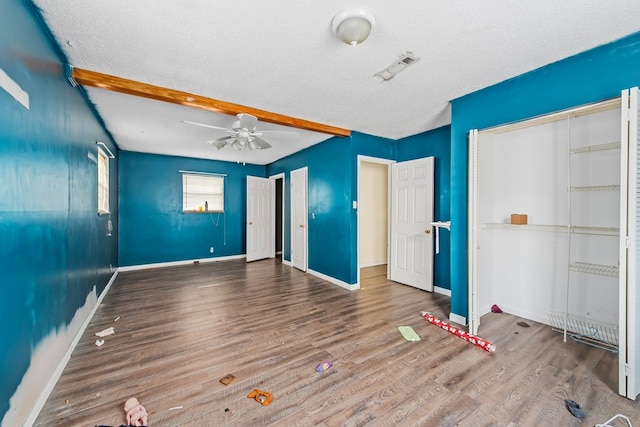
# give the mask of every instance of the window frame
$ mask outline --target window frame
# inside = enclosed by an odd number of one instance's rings
[[[213,213],[225,213],[225,179],[226,175],[222,174],[188,171],[180,171],[182,175],[182,213],[188,214]],[[206,180],[211,185],[210,192],[202,188],[207,186]],[[192,191],[189,191],[190,184]]]
[[[109,187],[110,175],[110,167],[109,163],[110,157],[102,148],[98,146],[97,167],[97,172],[98,176],[97,183],[97,211],[98,215],[110,215],[110,191]]]

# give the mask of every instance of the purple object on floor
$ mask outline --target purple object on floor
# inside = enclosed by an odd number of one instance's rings
[[[492,304],[491,311],[494,313],[501,313],[503,312],[495,303],[493,306]]]
[[[316,371],[319,372],[323,372],[330,368],[332,365],[333,364],[329,361],[325,361],[316,367]]]

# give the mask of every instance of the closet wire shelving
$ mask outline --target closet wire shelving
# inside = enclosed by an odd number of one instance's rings
[[[569,314],[569,308],[571,272],[612,277],[617,278],[619,274],[619,266],[606,265],[575,261],[569,263],[567,274],[566,305],[564,313],[548,311],[548,317],[553,329],[563,333],[565,343],[568,336],[575,341],[617,353],[619,348],[618,339],[618,326],[583,318]],[[568,259],[571,260],[571,234],[583,234],[619,236],[620,230],[615,227],[598,227],[576,226],[572,224],[572,192],[595,191],[620,191],[621,186],[617,184],[580,186],[572,186],[571,167],[571,162],[569,159],[568,176],[568,215],[569,221],[565,229],[568,233],[569,239]],[[620,141],[574,148],[569,147],[569,158],[572,155],[619,149],[622,147]],[[572,122],[568,119],[569,135]]]
[[[569,262],[567,273],[566,306],[563,312],[547,310],[549,322],[553,330],[563,333],[565,343],[568,336],[574,340],[616,353],[619,347],[618,340],[619,336],[618,325],[609,324],[569,314],[569,288],[571,273],[573,272],[617,278],[619,274],[619,266],[597,264],[582,262]],[[570,142],[568,149],[569,158],[567,176],[568,180],[567,193],[569,219],[567,225],[547,224],[533,224],[517,225],[506,222],[498,223],[479,223],[479,229],[500,229],[526,232],[539,231],[555,233],[567,233],[570,243],[572,234],[620,237],[620,227],[611,227],[576,225],[571,223],[571,202],[572,192],[592,192],[621,191],[621,184],[615,184],[576,186],[571,186],[571,155],[621,149],[621,141],[590,145],[579,147],[571,147]],[[620,107],[616,101],[578,109],[568,114],[559,112],[567,121],[568,133],[571,134],[571,118]],[[548,123],[556,120],[556,115],[537,119],[532,125]],[[569,244],[568,259],[571,259],[571,244]],[[526,123],[523,127],[531,125]],[[513,126],[508,126],[511,131]]]

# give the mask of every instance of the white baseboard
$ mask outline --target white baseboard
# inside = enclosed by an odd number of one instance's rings
[[[550,319],[546,313],[542,314],[532,312],[520,309],[519,308],[507,305],[499,304],[499,308],[505,313],[510,314],[527,319],[533,321],[551,326]],[[491,313],[491,307],[482,307],[480,311],[480,316],[484,316],[486,314]]]
[[[292,265],[291,261],[283,259],[282,260],[282,264],[289,266],[293,266]]]
[[[80,328],[75,335],[64,356],[49,379],[46,385],[38,397],[26,420],[24,421],[23,426],[32,426],[35,422],[39,414],[46,402],[69,361],[72,354],[98,308],[114,282],[118,274],[118,269],[116,269],[111,278],[97,300],[97,301],[89,314],[82,324]]]
[[[454,313],[450,313],[449,316],[449,320],[456,323],[460,325],[467,325],[467,322],[466,317],[458,315]]]
[[[434,286],[434,293],[436,293],[444,295],[451,297],[451,290],[436,286]]]
[[[355,284],[351,285],[347,283],[324,274],[310,269],[308,269],[307,272],[308,273],[315,276],[332,283],[345,289],[352,291],[360,289],[360,284]]]
[[[359,267],[362,268],[372,267],[375,266],[388,264],[386,260],[382,260],[380,261],[375,261],[365,262],[361,262]]]
[[[119,271],[131,271],[148,269],[157,268],[168,267],[193,264],[196,260],[200,263],[205,263],[241,259],[246,258],[245,253],[240,255],[227,256],[190,260],[176,261],[170,262],[154,263],[137,265],[129,266],[119,267]]]

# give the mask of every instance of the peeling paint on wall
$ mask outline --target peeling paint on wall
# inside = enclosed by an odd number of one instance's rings
[[[95,299],[106,287],[111,275],[110,266],[117,266],[117,161],[111,161],[110,196],[114,208],[112,238],[108,232],[108,218],[97,216],[97,165],[88,158],[87,152],[97,153],[96,140],[105,141],[116,154],[117,148],[79,89],[70,86],[62,71],[65,60],[50,40],[30,3],[25,0],[0,1],[0,67],[22,91],[29,94],[29,109],[25,108],[4,90],[0,90],[0,258],[0,270],[3,274],[0,290],[0,323],[7,326],[0,329],[0,418],[6,426],[22,425],[26,414],[35,408],[37,397],[46,387],[67,351],[74,335]]]
[[[17,101],[21,104],[27,109],[29,109],[29,94],[25,91],[0,68],[0,87],[8,93]]]
[[[63,325],[52,331],[32,349],[32,354],[29,368],[23,377],[16,391],[10,399],[10,409],[5,415],[0,425],[5,427],[22,425],[32,413],[33,407],[40,401],[44,402],[49,394],[43,395],[43,391],[47,390],[52,377],[52,373],[59,373],[52,378],[56,380],[67,361],[65,356],[76,335],[81,332],[82,325],[91,313],[98,301],[95,287],[87,296],[85,302],[77,311],[68,325]],[[30,424],[36,419],[32,419],[26,424]]]

